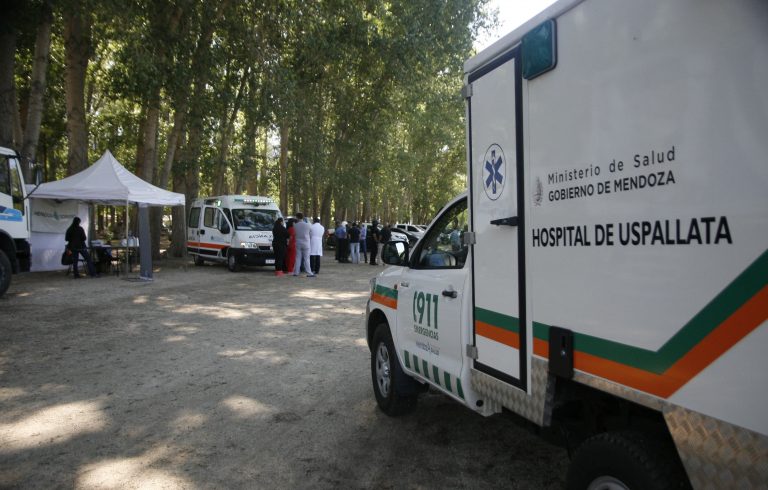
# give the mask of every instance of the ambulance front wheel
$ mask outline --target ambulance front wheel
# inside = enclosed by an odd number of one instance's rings
[[[242,267],[236,255],[229,250],[227,254],[227,263],[229,271],[236,272],[241,271]]]
[[[386,323],[381,323],[377,327],[373,337],[371,359],[371,371],[374,391],[378,406],[385,413],[390,416],[399,416],[413,411],[416,407],[419,390],[419,384],[404,373],[397,356],[389,329]]]
[[[631,431],[601,433],[586,440],[576,449],[569,467],[566,488],[570,490],[684,489],[689,487],[684,471],[676,456],[674,448],[642,433]]]

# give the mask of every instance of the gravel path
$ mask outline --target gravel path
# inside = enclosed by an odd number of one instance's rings
[[[16,275],[10,289],[0,301],[0,487],[44,488],[561,488],[568,460],[564,451],[540,438],[524,423],[507,415],[485,419],[434,391],[424,395],[415,414],[393,420],[376,409],[369,373],[370,354],[366,346],[362,324],[369,278],[381,269],[366,265],[338,264],[327,255],[318,278],[276,277],[266,269],[253,268],[233,275],[220,265],[193,266],[190,262],[172,259],[156,262],[153,282],[139,282],[113,276],[75,281],[61,272]]]

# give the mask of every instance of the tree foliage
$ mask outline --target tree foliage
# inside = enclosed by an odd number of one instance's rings
[[[286,215],[299,211],[321,217],[326,222],[334,218],[428,221],[446,199],[465,187],[464,108],[460,95],[463,61],[471,55],[473,37],[488,21],[482,0],[223,0],[215,3],[198,0],[64,0],[60,2],[36,1],[13,3],[20,25],[4,27],[4,43],[13,43],[14,104],[7,98],[0,104],[2,136],[20,150],[24,143],[10,136],[14,120],[25,126],[33,81],[34,55],[45,36],[38,12],[52,12],[44,103],[33,105],[42,120],[35,154],[50,181],[78,170],[84,155],[94,161],[106,148],[139,176],[192,197],[217,193],[259,193],[279,199]]]

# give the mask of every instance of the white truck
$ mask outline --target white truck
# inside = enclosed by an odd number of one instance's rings
[[[272,245],[272,230],[275,220],[283,216],[274,201],[268,197],[239,195],[226,195],[199,199],[193,202],[189,213],[187,230],[187,251],[193,256],[196,265],[203,265],[206,261],[225,262],[231,272],[240,271],[243,265],[254,266],[274,265],[275,257]]]
[[[31,262],[30,231],[30,217],[29,202],[26,198],[26,193],[21,160],[15,151],[0,147],[0,297],[5,293],[10,285],[12,274],[29,271]]]
[[[430,386],[485,416],[509,410],[543,427],[557,426],[565,432],[572,459],[566,479],[570,488],[766,488],[768,481],[768,114],[768,2],[761,0],[645,0],[561,0],[464,64],[468,155],[468,192],[449,203],[434,219],[422,240],[410,251],[405,243],[385,245],[383,256],[390,267],[373,279],[365,319],[375,397],[381,410],[392,416],[414,409],[419,392]]]
[[[0,147],[0,298],[6,292],[11,284],[11,276],[19,272],[29,272],[32,258],[31,249],[29,242],[30,232],[29,220],[30,216],[26,187],[24,185],[24,175],[21,157],[13,150]],[[36,182],[40,183],[40,172],[36,169],[35,174]]]

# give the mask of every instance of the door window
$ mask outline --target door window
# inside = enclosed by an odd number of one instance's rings
[[[11,160],[10,167],[11,173],[10,177],[11,181],[11,192],[14,208],[24,214],[24,195],[22,187],[22,182],[20,174],[20,168]]]
[[[198,207],[194,207],[192,208],[191,208],[189,217],[188,226],[190,228],[198,228],[200,213],[200,208]]]
[[[9,164],[7,158],[3,158],[3,160],[0,160],[0,192],[6,194],[10,194],[10,175]]]
[[[467,199],[462,199],[441,215],[425,236],[411,258],[411,267],[422,269],[463,268],[468,254],[468,246],[464,244],[462,239],[464,234],[468,229],[468,222]]]
[[[204,218],[203,223],[205,227],[211,228],[215,228],[214,220],[216,215],[216,208],[206,207],[204,211]]]

